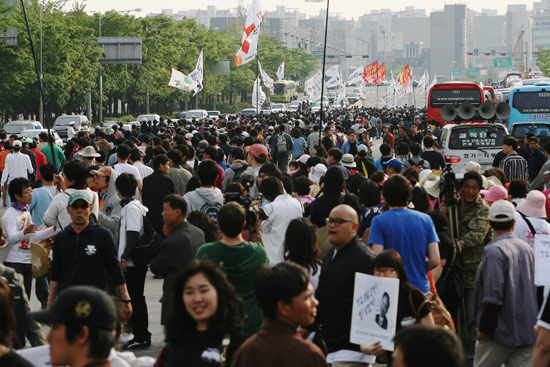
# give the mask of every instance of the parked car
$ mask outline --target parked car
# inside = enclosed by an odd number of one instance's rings
[[[185,113],[186,115],[187,111],[181,111],[183,112],[178,112],[180,113],[176,114],[176,119],[181,120],[179,119],[184,119],[185,117]]]
[[[207,111],[208,117],[209,119],[217,121],[220,117],[221,116],[221,112],[219,111]]]
[[[19,135],[19,137],[25,137],[31,139],[38,139],[39,134],[43,133],[47,134],[48,130],[46,129],[34,129],[30,130],[23,130]],[[55,130],[51,129],[50,130],[54,140],[54,142],[57,146],[61,147],[64,145],[63,141]]]
[[[42,125],[39,121],[27,120],[18,120],[12,121],[7,123],[3,128],[8,136],[12,134],[16,134],[19,135],[22,131],[26,130],[35,129],[43,129]]]
[[[289,104],[288,108],[290,111],[294,111],[294,112],[298,110],[300,106],[301,102],[299,101],[293,101]]]
[[[140,114],[135,120],[140,122],[145,120],[146,121],[160,121],[160,116],[157,114]]]
[[[208,118],[208,112],[205,110],[191,110],[185,113],[185,120],[190,122],[191,120],[192,122],[193,118],[200,121],[204,120]]]
[[[272,103],[271,106],[272,115],[273,114],[286,112],[286,107],[284,104],[280,103]]]
[[[257,112],[256,108],[246,108],[241,111],[241,115],[245,117],[251,116],[255,116],[257,113]]]
[[[86,115],[63,115],[56,118],[54,125],[54,129],[64,141],[67,139],[67,130],[71,122],[75,122],[74,130],[76,132],[80,131],[83,123],[89,125],[89,121]]]

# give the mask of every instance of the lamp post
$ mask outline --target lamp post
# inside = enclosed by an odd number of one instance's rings
[[[99,103],[99,123],[101,124],[103,121],[103,84],[102,69],[102,65],[100,64],[99,87],[99,92],[100,96]],[[103,37],[102,36],[102,18],[107,18],[115,14],[119,14],[131,12],[141,12],[142,8],[137,8],[135,9],[118,11],[114,11],[106,16],[100,13],[99,16],[99,38]]]
[[[330,0],[327,0],[326,18],[325,25],[324,43],[323,50],[322,76],[321,87],[321,97],[320,104],[321,102],[320,112],[319,141],[319,145],[321,145],[322,127],[323,120],[324,116],[324,105],[323,101],[324,93],[325,68],[326,64],[326,60],[327,38],[328,27],[329,11],[329,4]]]

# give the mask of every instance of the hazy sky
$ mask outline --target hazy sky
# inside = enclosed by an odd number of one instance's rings
[[[215,5],[220,9],[236,8],[241,1],[246,8],[252,0],[208,0],[202,1],[180,0],[119,0],[115,1],[109,0],[85,0],[86,8],[89,11],[123,10],[139,8],[144,9],[136,16],[144,16],[151,12],[159,12],[163,9],[184,10],[200,8],[205,10],[207,5]],[[371,9],[388,8],[395,10],[403,10],[406,5],[413,5],[417,8],[426,9],[428,14],[431,9],[443,9],[445,0],[418,0],[409,3],[402,0],[384,0],[380,1],[364,0],[332,0],[330,4],[330,11],[340,13],[347,18],[357,18],[365,13],[369,13]],[[276,5],[283,5],[289,8],[296,8],[303,12],[316,15],[326,5],[326,1],[314,3],[303,0],[262,0],[264,7],[267,11],[274,10]],[[519,0],[485,0],[466,2],[468,6],[479,11],[483,8],[497,9],[499,14],[505,14],[507,4],[525,4],[532,9],[532,3]],[[460,1],[446,1],[452,4]]]

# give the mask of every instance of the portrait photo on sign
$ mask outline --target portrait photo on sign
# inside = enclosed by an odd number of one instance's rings
[[[380,341],[383,350],[393,351],[394,347],[393,340],[396,328],[399,283],[399,279],[377,277],[360,273],[355,274],[354,298],[350,336],[350,342],[358,345],[373,344]]]

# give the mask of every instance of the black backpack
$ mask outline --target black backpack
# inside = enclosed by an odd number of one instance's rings
[[[163,240],[162,236],[158,234],[146,216],[143,216],[144,233],[135,245],[130,256],[131,258],[137,266],[144,266],[148,265],[153,258],[158,254],[161,244]]]
[[[20,345],[17,345],[16,348],[24,347],[25,343],[25,337],[26,325],[27,311],[25,306],[24,295],[24,289],[14,283],[16,271],[12,268],[8,267],[5,267],[5,271],[0,274],[2,276],[7,280],[10,287],[11,292],[14,298],[13,303],[13,309],[15,317],[16,323],[16,330]]]

